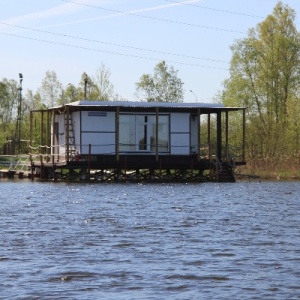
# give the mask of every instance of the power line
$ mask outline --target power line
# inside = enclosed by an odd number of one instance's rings
[[[121,14],[125,14],[143,18],[157,21],[166,22],[174,24],[189,26],[207,29],[227,32],[234,33],[244,34],[247,32],[243,32],[235,30],[225,29],[223,28],[206,26],[192,23],[183,22],[172,20],[161,18],[154,17],[143,15],[138,14],[133,12],[128,12],[112,9],[81,3],[80,3],[73,1],[65,0],[61,0],[61,1],[78,5],[94,8],[111,12]]]
[[[117,52],[103,50],[94,48],[90,48],[76,45],[72,45],[64,43],[45,40],[29,37],[22,36],[10,33],[8,33],[0,32],[0,34],[26,39],[45,43],[63,46],[80,49],[85,50],[93,51],[110,54],[115,55],[123,56],[141,59],[148,60],[156,61],[160,61],[163,59],[159,59],[146,57],[130,54],[121,53]],[[167,60],[165,60],[166,62],[171,63],[189,66],[204,68],[213,69],[223,70],[227,71],[230,69],[224,68],[207,66],[195,64],[186,63],[182,62]]]
[[[203,9],[215,11],[225,13],[237,15],[249,17],[256,18],[264,19],[262,18],[264,17],[260,16],[252,15],[239,12],[235,12],[226,10],[219,9],[203,6],[202,6],[195,4],[191,3],[187,3],[170,0],[163,0],[170,3],[175,3],[182,4],[182,5],[195,7]]]
[[[58,33],[53,32],[34,28],[28,27],[2,22],[0,20],[0,24],[4,25],[32,31],[49,34],[57,36],[65,37],[69,38],[74,39],[91,42],[104,44],[106,45],[115,46],[132,49],[141,51],[145,51],[153,53],[168,55],[187,58],[199,60],[204,60],[221,63],[229,63],[225,61],[206,58],[192,56],[181,54],[179,54],[168,52],[136,47],[114,43],[105,42],[93,39],[90,39],[76,36]]]
[[[191,6],[196,7],[202,9],[210,10],[219,12],[231,14],[243,16],[254,18],[263,19],[266,18],[261,16],[256,15],[252,15],[240,12],[237,12],[220,9],[203,6],[198,5],[191,3],[180,2],[172,0],[163,0],[170,3],[175,3],[187,6]],[[300,24],[299,22],[295,22],[295,24]]]

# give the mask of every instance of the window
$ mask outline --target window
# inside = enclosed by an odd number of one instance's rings
[[[121,152],[132,151],[148,151],[156,152],[156,115],[139,115],[121,114],[119,118],[119,149]],[[158,129],[158,152],[165,152],[169,151],[169,115],[160,115],[158,118],[157,131]]]

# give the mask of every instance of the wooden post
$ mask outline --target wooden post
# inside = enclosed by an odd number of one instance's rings
[[[54,166],[55,154],[55,146],[56,148],[55,141],[55,112],[54,110],[52,111],[51,120],[52,134],[52,138],[51,147],[50,151],[52,159],[52,163]]]
[[[222,159],[222,117],[221,112],[217,112],[217,157],[220,162]]]
[[[44,119],[43,121],[44,116],[44,112],[42,109],[41,113],[41,117],[40,132],[40,152],[39,150],[40,154],[40,179],[42,179],[44,178],[44,174],[43,157],[43,127]]]
[[[44,112],[42,109],[41,114],[41,119],[40,134],[40,152],[41,162],[43,158],[42,159],[43,151],[43,147],[45,146],[43,141],[44,139]]]
[[[226,142],[225,140],[226,146],[226,160],[229,161],[229,156],[228,158],[229,154],[228,148],[229,146],[228,141],[229,133],[228,118],[229,114],[227,110],[225,116],[226,119],[225,122],[225,126],[226,128],[225,129],[226,133],[225,131],[225,136]]]
[[[207,128],[208,133],[207,134],[208,150],[208,157],[210,161],[211,159],[211,142],[210,127],[211,127],[210,124],[211,118],[210,113],[208,113]]]
[[[242,158],[244,163],[245,161],[245,144],[246,128],[246,114],[245,110],[247,109],[243,108],[243,143]]]
[[[159,115],[159,109],[160,108],[156,107],[156,142],[155,140],[156,146],[156,163],[158,160],[158,146],[159,146],[158,144],[159,140],[158,135],[158,131]]]
[[[127,156],[125,156],[124,161],[124,172],[125,180],[127,180]]]
[[[47,121],[46,128],[46,150],[47,158],[47,162],[49,162],[49,157],[48,157],[50,153],[49,153],[51,148],[50,147],[51,142],[50,137],[50,122],[49,124],[50,117],[50,113],[48,109],[47,114],[47,119],[46,123]]]
[[[116,159],[118,162],[119,160],[119,118],[120,112],[120,108],[118,105],[116,113],[115,128],[116,126],[115,130],[116,132],[115,143]]]
[[[70,116],[69,107],[67,104],[66,108],[65,125],[65,159],[67,163],[69,160],[69,118]]]
[[[30,141],[29,152],[30,150],[29,156],[31,164],[31,181],[33,181],[33,172],[34,174],[33,165],[32,153],[33,141],[33,113],[34,112],[30,111]]]
[[[197,119],[198,135],[198,161],[200,161],[201,157],[200,153],[201,143],[201,112],[200,108],[198,108]]]
[[[55,131],[55,115],[54,111],[52,111],[51,120],[51,126],[49,135],[50,135],[49,140],[50,138],[49,153],[51,158],[53,174],[53,179],[56,180],[55,171],[55,156],[54,158],[55,152],[55,134],[54,129]],[[51,127],[52,129],[52,137],[51,134]],[[50,116],[49,117],[50,119]]]
[[[88,172],[87,176],[88,182],[90,179],[91,163],[91,144],[89,144],[88,147],[88,170],[87,174]]]
[[[32,152],[31,154],[32,150],[31,152],[33,145],[32,146],[33,138],[33,127],[32,129],[33,125],[33,113],[34,112],[30,111],[30,140],[29,147],[30,151],[29,156],[31,163],[32,161]]]

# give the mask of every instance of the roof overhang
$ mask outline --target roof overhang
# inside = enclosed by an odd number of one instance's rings
[[[157,112],[155,111],[164,112],[185,112],[196,113],[200,111],[200,113],[216,113],[222,111],[236,111],[245,109],[240,107],[226,107],[222,104],[216,103],[189,103],[185,102],[177,103],[155,102],[148,102],[126,101],[91,101],[84,100],[70,103],[60,106],[50,108],[45,110],[50,111],[56,111],[63,112],[67,108],[71,111],[101,111],[111,111],[134,112]],[[36,111],[46,111],[44,110],[33,110]]]

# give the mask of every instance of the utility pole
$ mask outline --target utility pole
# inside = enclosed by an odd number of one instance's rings
[[[85,72],[84,75],[84,100],[86,100],[87,96],[87,89],[88,79],[89,79],[87,74]]]
[[[19,74],[19,79],[20,81],[18,91],[18,100],[17,119],[15,137],[15,142],[17,145],[17,149],[19,155],[21,152],[21,128],[22,110],[22,86],[23,76],[20,72]],[[15,154],[17,154],[16,152]]]

